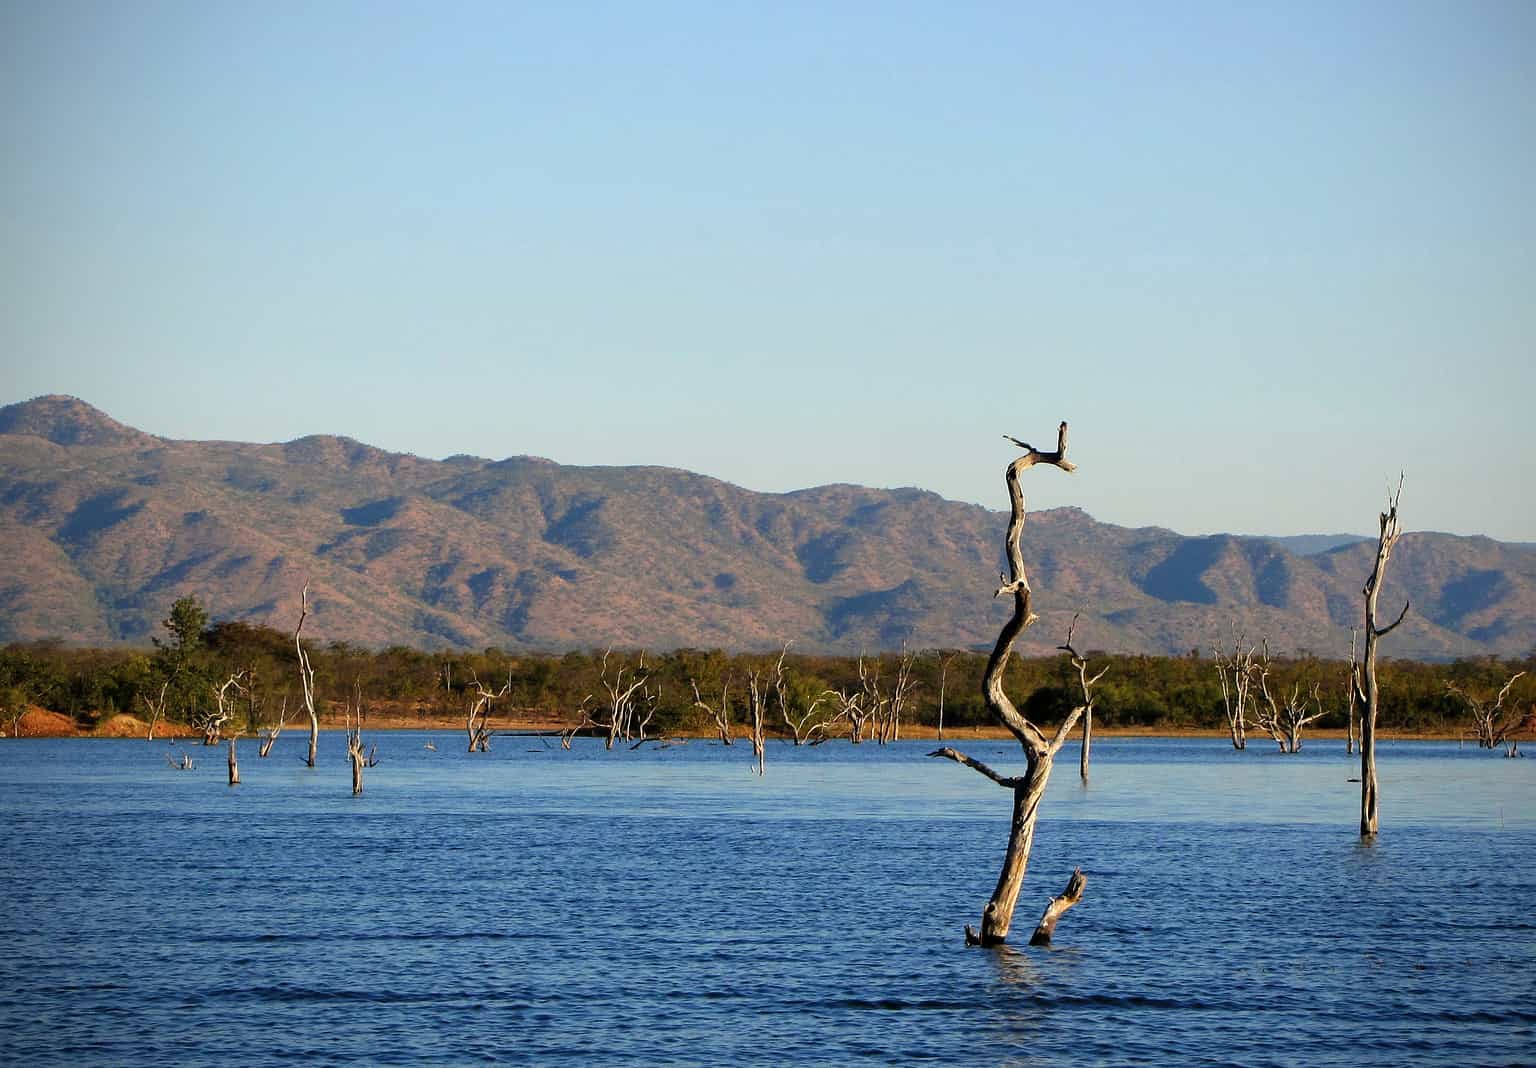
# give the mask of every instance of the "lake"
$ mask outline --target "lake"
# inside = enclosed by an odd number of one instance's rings
[[[0,1061],[25,1065],[302,1064],[759,1064],[933,1061],[948,1064],[1514,1065],[1536,1063],[1536,763],[1430,741],[1381,745],[1382,836],[1371,846],[1358,841],[1358,761],[1337,741],[1311,741],[1294,757],[1257,744],[1238,754],[1222,739],[1096,739],[1091,784],[1078,781],[1075,742],[1063,750],[1046,800],[1013,933],[1021,942],[1076,864],[1089,876],[1084,901],[1061,921],[1053,948],[964,946],[996,879],[1007,834],[1010,795],[967,768],[923,756],[933,743],[769,745],[765,778],[750,773],[750,746],[692,743],[627,751],[580,739],[569,753],[539,738],[497,737],[489,754],[467,755],[462,734],[376,733],[381,762],[354,799],[340,732],[322,734],[319,768],[303,767],[304,734],[287,731],[267,761],[241,744],[242,786],[225,785],[224,749],[187,748],[199,763],[191,773],[167,767],[163,741],[28,740],[0,742]],[[1016,744],[955,738],[952,744],[1006,772],[1024,766]]]

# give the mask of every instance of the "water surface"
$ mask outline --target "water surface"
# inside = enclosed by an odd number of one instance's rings
[[[1373,846],[1358,842],[1358,766],[1336,742],[1312,742],[1296,757],[1204,739],[1098,740],[1091,784],[1078,782],[1075,748],[1064,750],[1047,798],[1016,926],[1024,931],[1077,864],[1090,876],[1084,902],[1061,922],[1054,948],[965,949],[961,933],[991,893],[1007,832],[1008,793],[963,766],[924,758],[929,744],[770,746],[765,779],[749,773],[750,749],[700,743],[609,752],[581,740],[570,753],[537,739],[498,737],[490,754],[467,755],[456,735],[378,734],[381,763],[353,799],[340,734],[322,735],[320,768],[303,767],[304,737],[283,737],[269,760],[242,746],[242,786],[226,787],[222,751],[194,748],[195,772],[169,769],[163,742],[57,740],[0,743],[0,1060],[20,1064],[763,1064],[925,1060],[971,1064],[1491,1065],[1536,1063],[1530,1008],[1536,986],[1536,765],[1435,742],[1382,746],[1383,833]],[[1012,743],[956,740],[961,749],[1006,771],[1022,765]]]

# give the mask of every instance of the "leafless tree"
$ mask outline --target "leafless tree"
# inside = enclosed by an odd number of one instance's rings
[[[947,656],[941,654],[937,656],[941,675],[938,702],[937,740],[943,741],[944,732],[945,695],[947,682],[947,670],[958,654],[953,652]]]
[[[246,671],[237,671],[221,684],[210,687],[215,703],[214,707],[198,716],[195,724],[203,735],[203,745],[208,746],[216,745],[220,739],[224,724],[230,720],[234,713],[230,705],[231,699],[230,690],[238,693],[245,692]]]
[[[314,671],[307,652],[304,648],[300,638],[303,626],[307,616],[307,599],[308,581],[301,590],[301,612],[294,636],[294,641],[298,662],[304,708],[308,716],[310,725],[309,742],[306,763],[311,768],[315,767],[318,745],[319,722],[315,701]]]
[[[228,740],[228,782],[230,786],[240,785],[240,780],[236,750],[236,736],[232,735]]]
[[[1481,749],[1493,749],[1510,744],[1513,740],[1513,735],[1536,725],[1536,717],[1529,712],[1517,711],[1506,713],[1503,706],[1515,682],[1526,673],[1522,671],[1511,676],[1492,701],[1480,700],[1453,683],[1447,683],[1447,692],[1465,703],[1472,718],[1472,733]]]
[[[1073,647],[1073,636],[1078,618],[1075,614],[1065,641],[1058,649],[1068,654],[1071,663],[1078,673],[1082,699],[1082,737],[1080,755],[1080,779],[1087,782],[1092,742],[1092,716],[1094,705],[1093,688],[1108,670],[1107,665],[1091,678],[1088,674],[1088,661]],[[1054,929],[1054,919],[1050,926]]]
[[[355,685],[355,718],[352,705],[344,706],[346,739],[351,772],[353,797],[363,791],[363,769],[377,766],[376,744],[366,752],[362,735],[364,709],[361,693],[360,679]]]
[[[786,643],[776,663],[772,677],[773,690],[781,718],[791,731],[794,745],[799,746],[812,739],[824,731],[827,725],[826,719],[818,714],[827,697],[825,692],[812,699],[806,707],[791,712],[791,706],[795,703],[790,693],[788,674],[784,666],[790,644]]]
[[[842,689],[825,691],[823,695],[836,707],[831,722],[846,721],[848,726],[850,742],[855,745],[863,743],[867,725],[873,713],[866,707],[866,696],[862,688],[857,691]]]
[[[906,705],[917,688],[917,683],[912,677],[914,658],[903,645],[896,666],[896,680],[884,703],[883,714],[880,718],[879,739],[882,745],[889,741],[899,741],[902,715]]]
[[[282,701],[278,722],[267,730],[259,748],[258,754],[260,758],[268,757],[278,737],[286,724],[286,709],[289,698],[285,692]]]
[[[755,765],[753,769],[760,778],[765,774],[765,737],[764,714],[771,682],[761,672],[753,671],[748,674],[748,711],[751,725],[749,739],[752,746]]]
[[[729,680],[723,680],[721,687],[721,694],[718,709],[711,706],[703,700],[696,681],[690,678],[690,682],[695,696],[694,706],[705,712],[715,724],[722,745],[729,746],[733,744],[731,732],[729,701]]]
[[[578,722],[561,733],[562,748],[569,749],[573,736],[584,730],[602,731],[606,734],[605,747],[611,750],[618,739],[646,741],[647,727],[660,701],[660,689],[652,689],[642,653],[635,669],[631,670],[621,660],[610,677],[610,650],[604,653],[601,664],[600,683],[606,695],[606,702],[589,708],[588,703],[593,701],[595,695],[588,695],[580,705]]]
[[[507,681],[499,691],[489,689],[480,682],[477,675],[472,671],[471,684],[474,688],[466,717],[466,726],[469,753],[488,752],[492,731],[489,721],[494,703],[508,695],[512,686],[510,674]]]
[[[1008,439],[1026,451],[1007,466],[1005,478],[1011,501],[1011,516],[1005,539],[1009,569],[995,595],[1011,594],[1014,610],[1000,632],[984,673],[983,692],[988,710],[1019,741],[1027,762],[1025,775],[1007,778],[984,764],[946,746],[930,754],[967,765],[1013,793],[1013,811],[1008,845],[998,882],[983,913],[980,933],[966,926],[967,943],[993,947],[1006,941],[1026,870],[1041,801],[1045,793],[1055,756],[1083,713],[1081,706],[1070,711],[1050,738],[1019,712],[1004,690],[1004,675],[1016,638],[1036,620],[1020,542],[1025,520],[1025,502],[1019,481],[1020,472],[1037,464],[1050,464],[1070,473],[1076,467],[1066,459],[1068,428],[1065,422],[1059,425],[1057,450],[1044,453],[1015,438]]]
[[[1351,645],[1350,664],[1346,679],[1348,728],[1347,733],[1347,753],[1352,755],[1355,751],[1359,713],[1358,700],[1360,689],[1357,656],[1357,645],[1358,631],[1351,627]]]
[[[156,728],[160,720],[164,718],[169,680],[167,679],[162,684],[157,698],[152,699],[146,694],[141,694],[141,699],[146,707],[148,719],[147,739],[153,741]]]
[[[1266,652],[1262,668],[1258,677],[1262,702],[1255,702],[1256,725],[1267,732],[1276,743],[1282,753],[1295,754],[1301,747],[1301,737],[1305,727],[1326,714],[1321,697],[1321,684],[1314,684],[1310,691],[1304,695],[1301,682],[1293,684],[1290,694],[1279,700],[1268,686],[1269,660]],[[1308,715],[1309,708],[1316,709]]]
[[[195,770],[195,762],[190,753],[183,751],[178,758],[174,758],[168,751],[166,754],[166,759],[169,766],[176,770],[187,771]]]
[[[1381,513],[1378,543],[1373,569],[1363,588],[1365,646],[1356,679],[1362,711],[1360,747],[1362,784],[1360,831],[1361,838],[1373,838],[1379,831],[1379,790],[1375,759],[1375,734],[1379,700],[1376,666],[1378,641],[1401,624],[1410,606],[1407,600],[1397,619],[1385,627],[1377,626],[1377,603],[1386,566],[1393,548],[1401,535],[1398,508],[1402,485],[1401,478],[1396,491],[1389,494],[1387,511]]]
[[[1231,654],[1225,654],[1219,646],[1212,649],[1220,681],[1232,745],[1237,750],[1246,749],[1246,729],[1248,721],[1248,711],[1252,704],[1251,686],[1253,679],[1253,667],[1256,648],[1247,644],[1243,636],[1234,632],[1233,648]]]

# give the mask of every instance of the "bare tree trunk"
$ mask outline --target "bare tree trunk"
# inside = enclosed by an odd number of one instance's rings
[[[942,741],[944,736],[945,695],[947,680],[947,671],[949,666],[953,661],[956,654],[952,654],[947,657],[940,656],[939,661],[941,669],[941,683],[938,704],[937,740]]]
[[[240,785],[240,780],[236,750],[236,738],[232,735],[228,740],[228,780],[230,786]]]
[[[269,756],[277,738],[285,727],[286,721],[287,694],[284,694],[279,720],[276,725],[270,728],[260,745],[258,753],[259,757],[264,759]]]
[[[720,706],[718,711],[703,701],[696,682],[690,678],[690,683],[695,694],[694,706],[708,714],[714,723],[722,746],[729,746],[733,744],[731,733],[728,697],[729,679],[722,682]]]
[[[304,706],[310,722],[309,744],[306,765],[312,768],[316,765],[319,726],[315,701],[314,672],[307,653],[301,642],[300,637],[307,614],[307,597],[308,581],[301,591],[301,612],[295,633],[294,640],[298,661]]]
[[[1013,810],[1008,844],[998,882],[983,912],[980,934],[966,926],[967,943],[993,947],[1006,941],[1026,871],[1040,804],[1048,782],[1054,757],[1084,711],[1080,706],[1068,714],[1050,739],[1016,709],[1004,690],[1004,674],[1016,638],[1038,618],[1032,610],[1032,596],[1023,561],[1020,540],[1025,520],[1025,501],[1019,482],[1019,472],[1042,462],[1070,472],[1076,467],[1066,460],[1067,424],[1063,421],[1058,430],[1058,449],[1045,454],[1018,440],[1009,438],[1026,451],[1007,467],[1005,478],[1011,501],[1011,515],[1005,542],[1010,573],[995,595],[1012,594],[1014,603],[1012,615],[1002,628],[984,673],[983,688],[987,709],[1019,740],[1028,765],[1023,777],[1003,777],[985,765],[947,747],[929,754],[963,763],[1013,792]]]
[[[1379,831],[1379,792],[1375,759],[1375,740],[1379,693],[1376,671],[1377,645],[1380,639],[1401,624],[1410,606],[1406,601],[1398,618],[1385,628],[1377,626],[1377,603],[1387,561],[1401,533],[1398,516],[1398,502],[1401,491],[1401,480],[1397,491],[1388,498],[1388,510],[1380,514],[1380,530],[1374,567],[1363,589],[1365,646],[1360,673],[1362,713],[1360,748],[1361,760],[1361,805],[1360,834],[1362,838],[1373,838]]]
[[[1246,747],[1247,712],[1251,702],[1251,682],[1254,674],[1253,661],[1255,649],[1251,646],[1244,650],[1245,638],[1234,630],[1233,652],[1229,656],[1224,654],[1219,646],[1212,650],[1220,679],[1226,715],[1229,721],[1229,732],[1234,749],[1243,751]]]
[[[1357,653],[1356,643],[1357,639],[1357,631],[1352,627],[1352,633],[1350,666],[1346,686],[1348,693],[1348,704],[1347,713],[1348,719],[1347,754],[1354,754],[1357,736],[1359,680],[1358,676]]]
[[[1104,668],[1090,679],[1088,675],[1088,665],[1086,659],[1078,653],[1073,645],[1073,636],[1078,618],[1075,614],[1064,644],[1057,647],[1068,654],[1072,665],[1078,672],[1083,701],[1081,706],[1083,731],[1080,755],[1080,779],[1087,783],[1092,739],[1092,719],[1094,704],[1092,688],[1103,676],[1108,669]]]
[[[1057,922],[1061,916],[1080,901],[1086,881],[1080,867],[1074,870],[1062,894],[1050,899],[1033,933],[1029,944],[1033,946],[1050,946]]]
[[[140,695],[149,713],[147,739],[153,741],[157,725],[164,715],[169,679],[162,684],[158,700],[152,700],[144,695]]]

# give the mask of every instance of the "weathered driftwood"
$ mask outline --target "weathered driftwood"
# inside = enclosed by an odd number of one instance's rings
[[[298,662],[304,707],[309,719],[310,727],[309,740],[306,764],[311,768],[315,766],[318,746],[319,723],[315,702],[314,671],[300,638],[303,626],[307,616],[307,599],[308,581],[301,590],[301,612],[295,632],[294,639]]]
[[[1513,685],[1527,672],[1521,671],[1513,674],[1491,701],[1479,699],[1453,683],[1447,683],[1447,693],[1465,702],[1472,719],[1472,733],[1480,748],[1493,750],[1514,741],[1512,736],[1530,727],[1536,719],[1528,712],[1517,711],[1506,713],[1503,706]]]
[[[1040,919],[1031,937],[1029,944],[1033,946],[1050,946],[1057,922],[1063,914],[1078,903],[1081,899],[1086,880],[1080,868],[1075,868],[1062,894],[1049,899]]]
[[[987,708],[1021,744],[1028,765],[1024,776],[1008,777],[948,746],[934,751],[928,755],[950,759],[970,767],[1013,792],[1013,810],[1008,845],[996,887],[984,910],[979,934],[967,925],[967,943],[993,947],[1006,941],[1025,874],[1040,805],[1046,790],[1054,758],[1083,713],[1081,706],[1070,711],[1050,738],[1018,711],[1004,690],[1004,674],[1016,638],[1038,618],[1032,610],[1032,596],[1019,544],[1025,520],[1025,501],[1019,482],[1020,472],[1037,464],[1050,464],[1070,473],[1076,467],[1066,459],[1067,425],[1064,421],[1058,429],[1058,446],[1054,452],[1042,452],[1014,438],[1008,438],[1026,452],[1007,466],[1005,478],[1011,501],[1011,515],[1004,543],[1009,569],[995,595],[1012,594],[1013,612],[1000,632],[984,673],[983,688]]]
[[[1388,495],[1388,510],[1380,514],[1380,530],[1373,569],[1363,588],[1365,647],[1356,679],[1362,709],[1360,747],[1361,763],[1361,801],[1360,834],[1362,838],[1374,837],[1379,831],[1379,790],[1375,758],[1375,735],[1379,698],[1376,666],[1378,641],[1401,624],[1410,606],[1407,601],[1396,620],[1383,628],[1377,624],[1377,604],[1385,569],[1392,550],[1401,535],[1398,508],[1402,485],[1400,480],[1396,492]]]
[[[236,748],[236,736],[231,736],[228,740],[228,782],[230,786],[240,785],[240,780]]]

